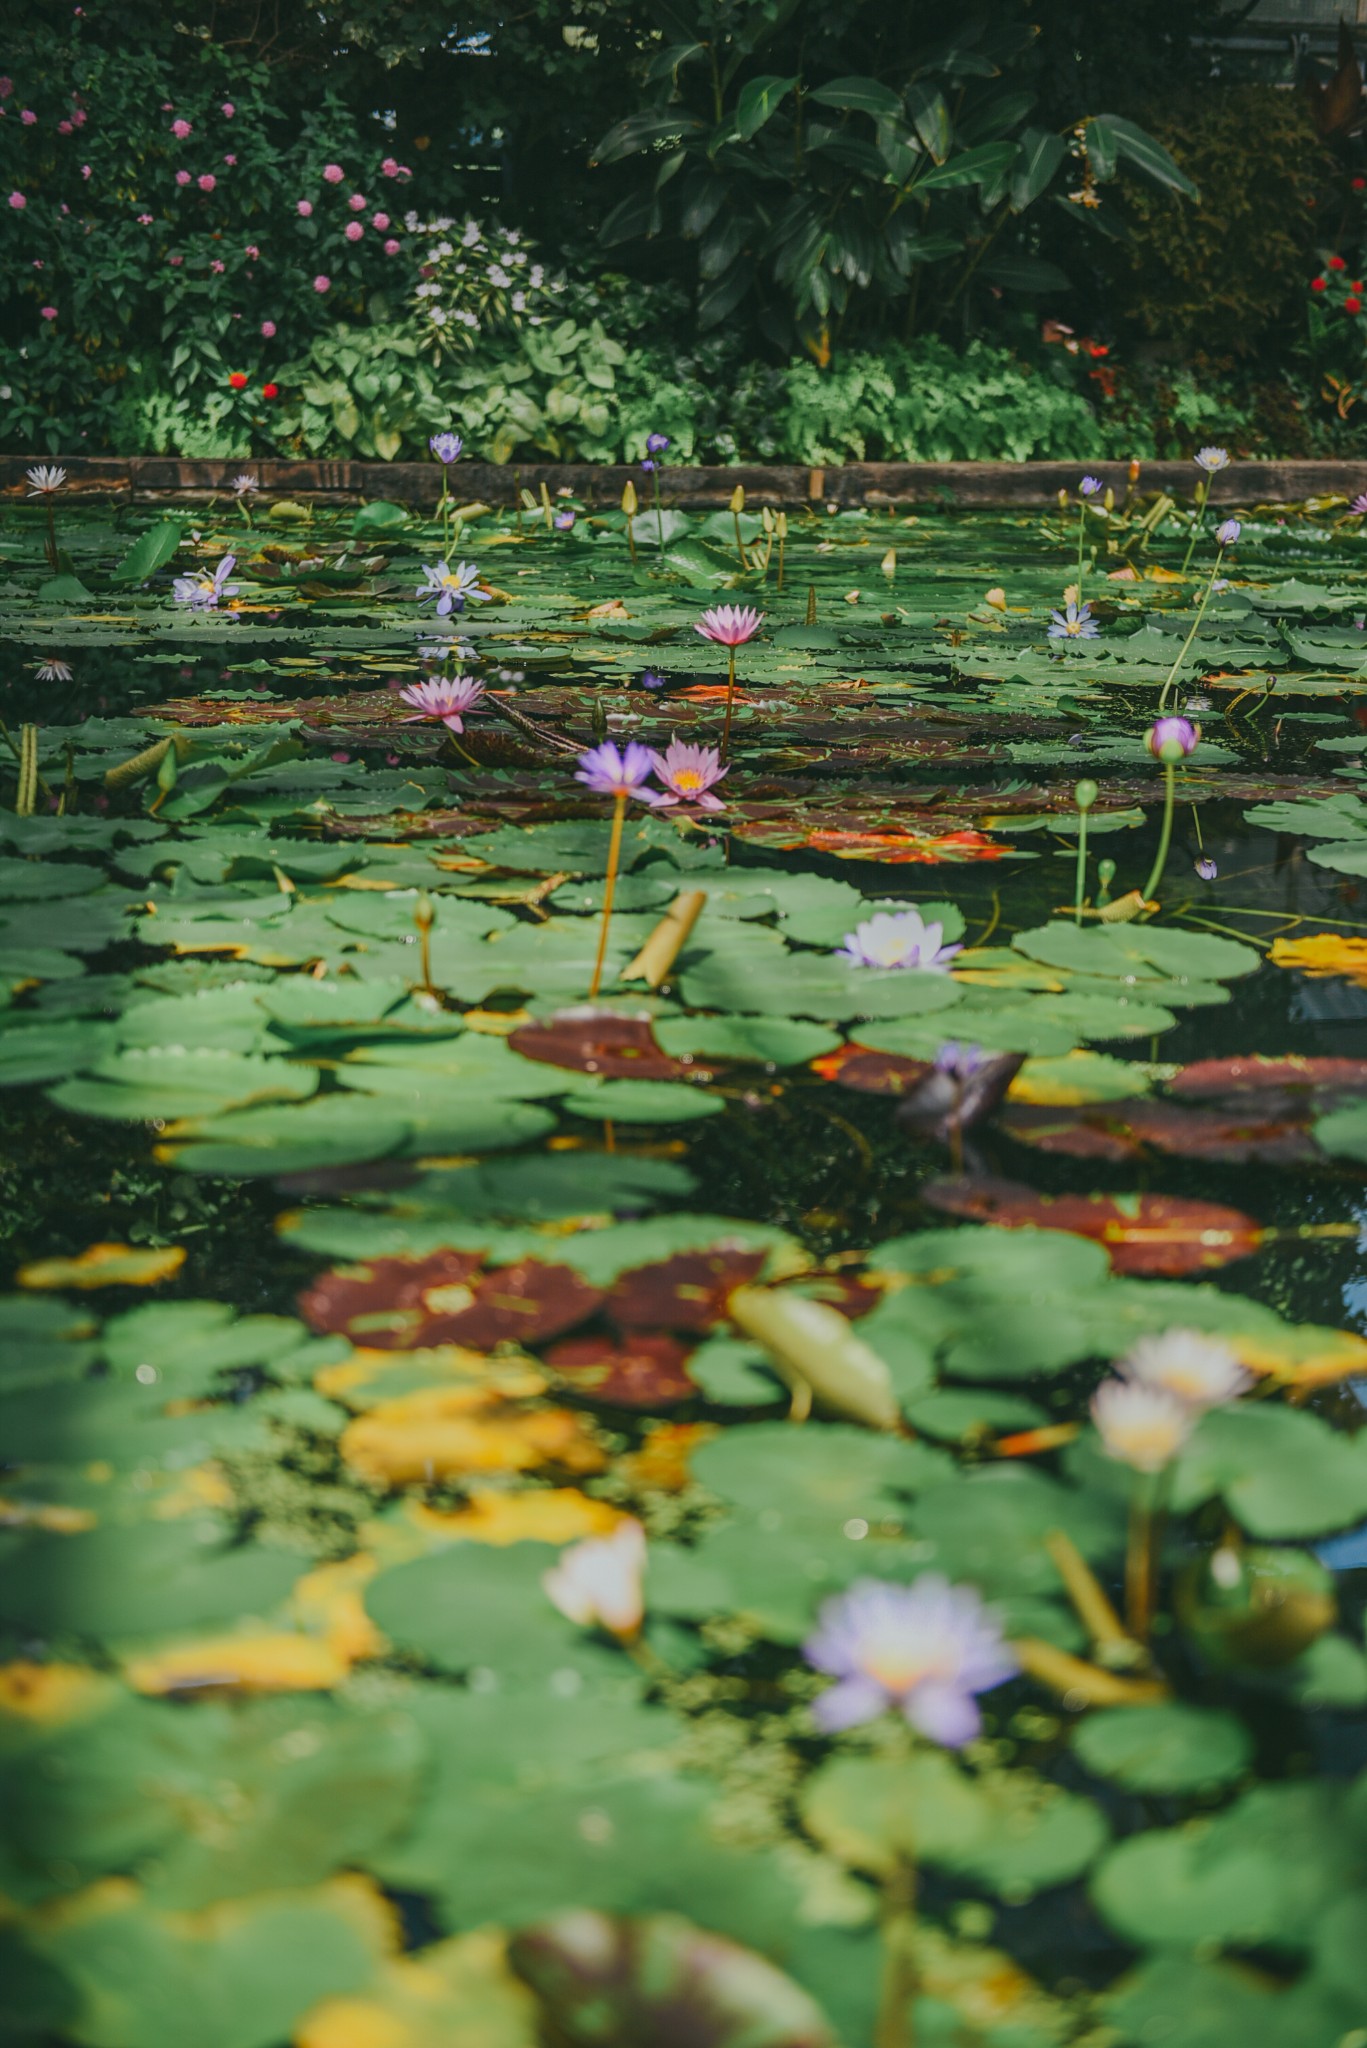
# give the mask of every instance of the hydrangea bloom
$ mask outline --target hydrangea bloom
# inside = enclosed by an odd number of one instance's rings
[[[681,802],[694,803],[704,810],[718,811],[723,808],[722,800],[711,793],[714,787],[730,770],[722,765],[719,749],[686,743],[674,738],[663,755],[655,752],[653,760],[656,773],[666,792],[661,801],[665,806]]]
[[[485,685],[478,679],[458,675],[451,678],[432,679],[403,688],[399,693],[403,701],[417,708],[408,723],[423,718],[437,718],[450,730],[457,733],[463,731],[463,717],[473,709],[485,693]]]
[[[1048,637],[1052,639],[1073,639],[1098,637],[1100,629],[1092,615],[1090,605],[1085,603],[1080,607],[1074,602],[1070,601],[1063,612],[1056,610],[1051,611],[1051,622],[1047,629]]]
[[[216,609],[224,599],[236,595],[239,587],[227,581],[235,566],[236,557],[232,554],[225,554],[211,573],[199,571],[176,578],[173,585],[173,599],[198,611]]]
[[[1159,1334],[1139,1338],[1114,1369],[1128,1381],[1169,1392],[1198,1410],[1217,1406],[1233,1400],[1246,1391],[1254,1378],[1224,1343],[1188,1328],[1175,1328]]]
[[[809,1664],[839,1681],[814,1702],[813,1717],[830,1734],[873,1720],[890,1708],[901,1712],[910,1725],[935,1742],[957,1749],[980,1732],[981,1718],[975,1696],[1015,1677],[1019,1667],[1005,1642],[1001,1623],[974,1587],[952,1585],[942,1574],[927,1572],[908,1586],[872,1579],[857,1580],[846,1592],[823,1602],[815,1631],[802,1648]]]
[[[463,610],[467,601],[489,602],[489,594],[478,587],[478,570],[474,563],[461,561],[453,567],[443,560],[432,567],[423,567],[424,583],[415,594],[420,601],[435,598],[437,615],[444,616]]]
[[[644,787],[655,766],[655,758],[650,748],[633,741],[620,750],[613,742],[606,742],[580,756],[575,778],[595,794],[640,801],[655,808],[667,801],[663,794]]]
[[[845,935],[844,946],[836,951],[836,957],[856,966],[879,969],[913,969],[947,971],[950,960],[963,948],[958,944],[943,944],[944,926],[938,921],[927,924],[915,907],[896,913],[879,912]]]

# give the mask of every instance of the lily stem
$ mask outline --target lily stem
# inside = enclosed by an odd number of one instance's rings
[[[735,646],[728,648],[728,676],[726,704],[723,731],[720,750],[723,761],[729,759],[729,753],[734,701],[736,658]]]
[[[1176,682],[1178,675],[1200,627],[1210,597],[1213,591],[1224,550],[1221,546],[1217,553],[1212,569],[1191,627],[1160,694],[1158,709],[1160,714],[1165,710],[1169,693]]]
[[[1138,1643],[1147,1643],[1152,1625],[1153,1599],[1155,1512],[1150,1500],[1136,1498],[1131,1506],[1125,1572],[1126,1624],[1129,1635]]]
[[[1078,842],[1075,883],[1075,923],[1081,925],[1085,889],[1087,854],[1087,834],[1088,812],[1080,809],[1078,815]]]
[[[909,1857],[902,1855],[885,1882],[882,1924],[883,1959],[878,2010],[874,2032],[874,2048],[913,2048],[914,2034],[913,2002],[918,1982],[915,1949],[915,1914],[916,1872]]]
[[[1152,870],[1142,893],[1145,901],[1151,901],[1162,878],[1169,852],[1173,826],[1175,805],[1175,763],[1165,761],[1165,795],[1163,820],[1159,844]]]
[[[590,1001],[598,996],[605,962],[627,801],[625,794],[615,796],[605,884],[602,921],[597,952],[589,992]]]

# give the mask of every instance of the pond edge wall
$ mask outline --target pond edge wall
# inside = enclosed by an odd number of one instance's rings
[[[726,507],[739,483],[753,504],[799,509],[874,507],[1040,507],[1054,502],[1060,489],[1074,493],[1085,467],[1123,498],[1129,485],[1127,463],[985,462],[708,467],[666,467],[660,480],[663,502],[677,507]],[[308,501],[385,499],[431,509],[440,494],[442,470],[436,462],[375,463],[343,460],[208,461],[156,456],[94,457],[0,456],[0,494],[17,499],[27,495],[26,469],[55,462],[67,471],[67,491],[134,501],[203,500],[231,493],[231,480],[245,469],[257,478],[263,495]],[[512,504],[518,491],[569,493],[599,509],[618,505],[626,482],[634,482],[643,512],[652,500],[651,482],[637,466],[535,463],[511,465],[464,461],[450,472],[456,503]],[[1320,461],[1234,462],[1212,479],[1212,503],[1247,506],[1355,496],[1367,485],[1367,464]],[[1145,463],[1136,488],[1145,495],[1165,491],[1187,502],[1200,475],[1191,461]]]

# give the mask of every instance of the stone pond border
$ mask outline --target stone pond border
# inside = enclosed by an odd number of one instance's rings
[[[1098,476],[1123,498],[1129,476],[1126,462],[1022,462],[1018,463],[865,463],[815,468],[802,465],[667,468],[662,475],[662,501],[680,507],[725,507],[739,483],[752,504],[789,508],[1042,507],[1054,501],[1060,488],[1074,492],[1083,470]],[[246,469],[257,477],[264,497],[314,501],[387,499],[432,509],[440,492],[441,470],[437,463],[291,460],[211,461],[152,456],[71,457],[0,455],[0,496],[15,499],[26,496],[25,470],[39,463],[60,462],[72,493],[139,503],[170,501],[202,502],[228,491],[233,477]],[[649,510],[650,482],[636,466],[614,465],[465,462],[450,473],[456,503],[511,504],[520,488],[539,496],[543,482],[552,498],[564,489],[599,509],[618,505],[627,480],[635,483],[643,510]],[[1236,461],[1213,478],[1212,503],[1244,507],[1325,498],[1352,499],[1367,488],[1367,461]],[[1199,474],[1188,461],[1145,463],[1136,488],[1146,494],[1164,491],[1188,501]]]

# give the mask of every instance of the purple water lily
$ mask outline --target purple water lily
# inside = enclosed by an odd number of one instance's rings
[[[1227,450],[1219,445],[1205,445],[1194,454],[1193,461],[1208,475],[1213,475],[1228,467],[1231,459]]]
[[[950,961],[963,947],[959,944],[944,944],[944,927],[940,921],[926,923],[917,909],[912,908],[896,913],[879,912],[845,935],[844,945],[836,951],[835,957],[854,966],[877,969],[913,969],[947,971]]]
[[[449,465],[455,462],[462,452],[463,443],[460,436],[453,432],[447,431],[432,436],[429,440],[429,449],[443,465]]]
[[[403,701],[416,707],[415,714],[404,722],[414,722],[426,718],[437,718],[453,733],[463,732],[463,717],[473,709],[485,693],[483,681],[461,675],[451,678],[438,678],[407,686],[398,693]]]
[[[808,1663],[839,1680],[813,1706],[814,1717],[825,1732],[833,1734],[869,1721],[894,1708],[920,1733],[945,1746],[959,1748],[978,1735],[982,1721],[975,1696],[1015,1677],[1019,1667],[1004,1639],[1000,1621],[973,1586],[953,1586],[943,1575],[926,1572],[909,1586],[871,1579],[857,1580],[846,1592],[823,1602],[816,1630],[802,1647]]]
[[[437,615],[443,616],[462,611],[467,601],[489,602],[489,593],[478,587],[478,570],[474,563],[460,562],[452,569],[444,559],[432,567],[425,566],[422,571],[425,581],[415,594],[420,601],[435,598]]]
[[[652,750],[632,740],[622,750],[609,741],[579,756],[575,779],[581,782],[593,793],[624,800],[633,799],[656,808],[667,801],[663,793],[644,787],[656,764]]]
[[[1085,603],[1079,607],[1076,603],[1070,601],[1063,612],[1056,610],[1051,611],[1051,622],[1047,629],[1049,639],[1073,639],[1098,637],[1100,629],[1092,615],[1090,605]]]
[[[1083,497],[1090,498],[1102,492],[1104,488],[1103,480],[1091,475],[1085,475],[1081,480],[1079,487],[1080,492]]]
[[[216,610],[223,601],[236,595],[239,587],[227,581],[237,562],[234,554],[225,554],[210,574],[200,571],[178,577],[174,580],[172,594],[175,601],[198,611]]]
[[[1238,542],[1241,532],[1241,524],[1237,519],[1231,518],[1224,521],[1217,527],[1215,537],[1221,548],[1231,547]]]

